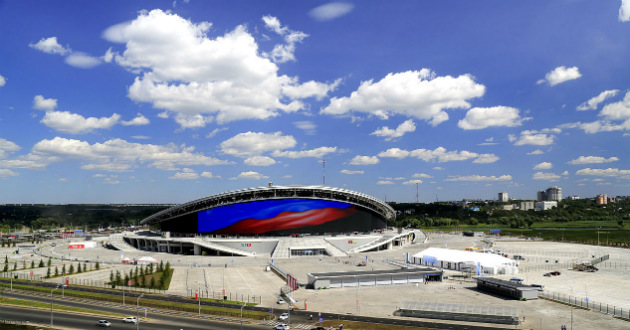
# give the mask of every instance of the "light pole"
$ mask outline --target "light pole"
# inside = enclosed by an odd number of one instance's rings
[[[569,298],[569,302],[571,310],[571,330],[573,330],[573,303],[572,305]],[[571,292],[571,296],[573,295],[573,291],[572,286],[570,286]]]
[[[139,295],[137,299],[136,318],[136,329],[138,330],[139,328],[139,324],[140,322],[138,313],[139,307],[139,299],[145,295],[143,293]]]
[[[198,281],[197,284],[198,284],[197,297],[199,305],[198,312],[199,318],[201,315],[200,316],[201,304],[201,296],[200,285]]]
[[[50,301],[51,299],[51,313],[50,326],[52,329],[53,325],[53,300],[52,296],[54,291],[59,288],[59,285],[56,286],[56,287],[51,290]]]

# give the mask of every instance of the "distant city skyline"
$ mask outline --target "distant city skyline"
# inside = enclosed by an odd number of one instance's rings
[[[534,200],[538,191],[560,185],[564,196],[628,195],[630,183],[630,0],[535,1],[339,1],[132,1],[31,1],[2,1],[0,13],[0,195],[0,203],[181,203],[223,192],[268,185],[324,185],[358,191],[386,201],[411,202],[456,201],[466,199],[497,200],[497,192],[508,192],[513,199]]]

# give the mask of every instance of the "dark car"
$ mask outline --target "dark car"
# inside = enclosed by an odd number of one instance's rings
[[[315,327],[310,329],[311,330],[326,330],[326,328],[319,326]]]
[[[553,271],[549,273],[554,276],[558,276],[562,274],[558,271]]]

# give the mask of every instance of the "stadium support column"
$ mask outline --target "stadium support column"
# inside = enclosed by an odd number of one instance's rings
[[[197,244],[194,244],[194,255],[201,255],[201,246]]]

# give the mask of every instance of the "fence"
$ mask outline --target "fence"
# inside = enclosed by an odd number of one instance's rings
[[[545,292],[540,292],[539,297],[550,299],[556,301],[567,304],[571,306],[588,309],[606,314],[624,318],[630,318],[630,308],[624,308],[608,304],[598,302],[590,300],[588,297],[583,298],[579,298],[564,294],[552,292]]]

